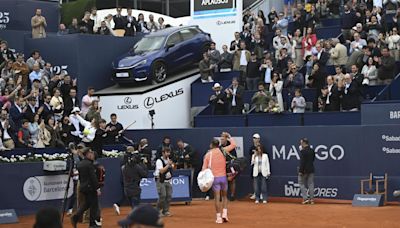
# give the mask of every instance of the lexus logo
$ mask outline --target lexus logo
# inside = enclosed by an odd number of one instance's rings
[[[154,105],[155,101],[153,97],[147,97],[146,99],[145,97],[144,103],[144,107],[148,109],[152,108]]]
[[[131,104],[132,102],[132,98],[130,97],[125,97],[124,99],[124,103],[127,104]]]

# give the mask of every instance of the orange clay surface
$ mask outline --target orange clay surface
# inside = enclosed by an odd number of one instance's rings
[[[307,228],[311,227],[326,228],[324,227],[357,228],[400,227],[400,205],[393,205],[376,208],[359,208],[352,207],[350,203],[342,204],[335,204],[323,203],[317,200],[316,205],[301,205],[299,201],[291,202],[270,202],[267,204],[256,204],[249,200],[230,202],[228,206],[228,210],[230,222],[225,224],[215,224],[215,210],[213,201],[203,201],[197,200],[188,205],[178,204],[171,206],[171,212],[173,216],[164,219],[166,228],[172,227],[175,228],[181,227],[194,228],[225,227],[234,228],[257,227],[263,228],[268,227],[291,227],[296,227]],[[117,221],[121,219],[129,213],[130,208],[126,207],[121,207],[121,216],[117,216],[112,208],[106,208],[102,210],[103,224],[103,228],[113,227],[117,227]],[[0,228],[32,228],[34,221],[34,215],[20,217],[20,224],[0,225]],[[69,217],[65,216],[64,228],[71,228]],[[79,224],[78,228],[88,227],[88,224]]]

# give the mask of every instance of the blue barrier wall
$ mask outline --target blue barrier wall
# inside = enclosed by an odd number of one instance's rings
[[[0,10],[3,14],[3,18],[0,18],[0,30],[5,29],[16,30],[31,31],[31,19],[35,14],[37,8],[42,9],[42,14],[46,19],[47,25],[46,32],[57,32],[60,19],[60,7],[58,1],[49,1],[27,0],[1,0]]]
[[[400,145],[398,137],[400,130],[396,125],[388,126],[346,126],[302,127],[268,127],[246,128],[213,128],[170,130],[147,130],[129,131],[125,134],[136,141],[142,138],[148,138],[150,147],[156,149],[164,136],[169,135],[174,142],[179,138],[192,145],[196,151],[196,173],[201,165],[201,160],[208,148],[209,143],[212,138],[219,135],[223,131],[229,131],[233,136],[243,139],[243,145],[239,145],[240,149],[247,155],[252,142],[252,135],[258,132],[261,136],[261,140],[268,152],[271,166],[271,177],[269,181],[269,196],[299,197],[299,190],[296,174],[299,161],[299,155],[298,142],[301,137],[308,137],[316,153],[316,193],[321,198],[344,199],[350,200],[355,193],[359,193],[359,180],[368,176],[370,172],[377,174],[388,173],[389,178],[388,187],[388,193],[400,187],[400,171],[398,167],[400,160]],[[22,187],[29,176],[48,175],[43,172],[41,163],[21,163],[19,164],[0,164],[0,171],[2,178],[7,177],[8,182],[0,190],[0,209],[7,208],[16,208],[19,214],[30,213],[44,205],[50,205],[57,206],[62,204],[59,200],[45,201],[27,201],[24,196]],[[101,199],[103,206],[110,206],[121,198],[122,192],[120,184],[120,159],[101,159],[107,170],[106,184]],[[238,179],[238,198],[252,192],[252,185],[250,177],[250,167],[247,167]],[[203,196],[197,187],[193,187],[193,197]],[[193,186],[197,186],[195,177]],[[391,193],[388,200],[393,200]]]
[[[83,96],[86,92],[87,86],[93,86],[97,89],[101,89],[114,84],[111,79],[112,77],[112,68],[111,63],[116,57],[125,53],[136,43],[139,38],[138,36],[133,38],[129,37],[121,37],[105,36],[82,34],[73,34],[75,35],[57,36],[50,36],[44,39],[37,39],[25,38],[25,55],[30,55],[33,50],[39,50],[45,61],[49,61],[55,66],[66,67],[69,74],[74,78],[78,78],[78,95]]]
[[[24,41],[25,37],[30,37],[31,35],[30,33],[26,31],[10,30],[1,30],[0,28],[0,39],[5,40],[8,42],[8,46],[13,49],[17,52],[23,53],[24,51]]]
[[[370,103],[363,103],[362,108],[361,123],[364,125],[374,125],[387,124],[400,125],[400,100],[395,101],[378,102]]]

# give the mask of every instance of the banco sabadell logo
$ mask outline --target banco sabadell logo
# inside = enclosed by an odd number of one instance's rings
[[[29,177],[25,182],[23,187],[24,195],[29,201],[35,201],[40,197],[41,193],[41,184],[39,180],[35,177]]]

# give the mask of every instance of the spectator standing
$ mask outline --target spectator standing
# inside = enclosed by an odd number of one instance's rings
[[[234,38],[236,38],[232,41],[231,42],[230,47],[230,51],[235,51],[239,49],[240,47],[240,43],[241,37],[240,39],[240,34],[239,32],[235,32],[234,34]]]
[[[31,136],[29,130],[29,121],[26,119],[21,120],[22,126],[18,132],[18,147],[23,148],[29,148],[33,147],[33,145],[31,141]]]
[[[332,76],[328,76],[326,80],[327,82],[326,93],[327,91],[324,109],[324,111],[340,111],[340,96],[337,84],[335,82]]]
[[[261,72],[261,76],[262,82],[264,82],[268,89],[271,82],[273,70],[274,70],[271,59],[267,58],[264,58],[263,62],[264,63],[260,65],[259,70]]]
[[[303,38],[301,35],[301,30],[299,29],[298,28],[295,32],[293,37],[292,38],[292,47],[294,50],[292,54],[295,58],[294,59],[295,64],[296,62],[297,67],[300,67],[304,64],[304,60],[302,48],[302,42]]]
[[[169,148],[171,152],[171,154],[174,150],[171,139],[169,136],[165,136],[162,141],[162,143],[158,146],[157,150],[157,154],[156,156],[157,158],[161,158],[162,156],[162,152],[164,147]]]
[[[68,28],[68,30],[69,34],[73,34],[80,33],[80,27],[78,26],[78,22],[77,18],[73,18],[71,24]]]
[[[71,113],[72,109],[76,107],[80,107],[80,103],[77,97],[76,96],[76,89],[71,87],[69,90],[68,96],[63,96],[64,104],[64,116],[69,116]]]
[[[107,26],[105,21],[102,21],[100,27],[97,29],[96,34],[103,35],[111,35],[111,31],[110,30]]]
[[[391,56],[387,47],[386,47],[382,49],[382,57],[378,59],[378,83],[387,85],[391,83],[395,75],[394,76],[395,64],[395,59]]]
[[[16,127],[12,119],[10,119],[7,109],[1,109],[0,119],[1,127],[0,125],[1,137],[2,141],[5,148],[11,150],[15,148],[15,135],[16,135],[15,131]]]
[[[232,54],[228,52],[228,48],[227,45],[224,45],[222,46],[223,52],[221,55],[221,59],[219,63],[219,68],[221,72],[226,72],[231,71],[233,66],[232,67],[233,56]]]
[[[211,104],[213,116],[214,115],[225,115],[227,112],[227,98],[226,94],[221,90],[223,89],[222,87],[219,83],[215,83],[213,87],[211,88],[214,90],[214,94],[210,96],[209,101],[210,106]]]
[[[251,166],[252,164],[253,166],[253,173],[255,192],[255,198],[256,196],[255,203],[258,204],[259,202],[261,197],[262,197],[264,205],[265,203],[266,205],[268,196],[267,193],[267,180],[271,173],[270,172],[270,165],[268,156],[269,155],[264,152],[264,148],[261,144],[257,144],[255,152],[252,156]]]
[[[93,22],[94,26],[93,24],[93,33],[94,33],[98,32],[98,28],[100,28],[102,20],[101,17],[100,19],[97,13],[97,9],[96,7],[92,7],[91,10],[90,18]]]
[[[367,44],[366,40],[362,39],[361,38],[359,33],[354,33],[353,38],[354,36],[354,40],[351,42],[350,47],[350,54],[351,54],[355,51],[361,51],[364,46],[367,46]]]
[[[333,38],[331,43],[333,48],[330,51],[330,56],[332,60],[333,65],[337,65],[342,66],[346,65],[347,61],[348,61],[347,48],[347,47],[340,43],[339,39],[335,38]]]
[[[144,19],[144,16],[141,12],[138,16],[138,23],[136,29],[137,32],[148,33],[151,31],[148,28],[147,23]]]
[[[117,7],[116,12],[117,10],[117,14],[113,16],[114,25],[114,29],[124,29],[125,25],[125,18],[121,15],[122,9],[121,7]]]
[[[36,50],[32,52],[31,56],[26,62],[30,70],[33,70],[34,65],[37,64],[38,64],[40,69],[41,69],[45,66],[45,62],[42,58],[39,51]]]
[[[167,28],[165,27],[169,26],[164,23],[165,22],[163,17],[159,17],[158,20],[158,25],[157,30],[161,30]]]
[[[248,90],[253,90],[251,91],[257,90],[257,86],[260,79],[260,64],[255,53],[253,53],[255,52],[251,53],[251,58],[247,65],[246,70],[246,75],[247,73],[246,80],[246,85]]]
[[[87,91],[88,91],[86,95],[83,96],[82,100],[81,115],[85,117],[87,113],[88,112],[91,105],[94,100],[98,100],[98,98],[94,96],[95,89],[93,88],[95,87],[89,87]]]
[[[339,83],[339,91],[342,96],[342,110],[345,111],[358,111],[360,104],[360,91],[358,87],[356,82],[355,82],[350,74],[346,74],[344,78],[344,81]]]
[[[255,107],[255,112],[259,113],[262,112],[267,112],[268,110],[269,101],[271,100],[271,96],[269,92],[265,90],[265,88],[264,83],[260,82],[258,85],[258,91],[252,96],[251,103],[252,101],[252,106]]]
[[[240,85],[239,86],[239,82],[237,78],[233,78],[231,86],[226,89],[225,91],[227,98],[229,109],[231,115],[237,115],[242,114],[244,102],[243,103],[244,87]]]
[[[275,18],[276,23],[274,24],[272,28],[275,29],[280,29],[282,33],[282,35],[287,36],[288,32],[288,27],[289,21],[284,17],[286,17],[283,12],[280,12],[277,18]],[[291,0],[290,0],[288,1],[293,1]]]
[[[84,16],[79,24],[81,34],[82,33],[86,33],[93,34],[94,22],[94,21],[90,19],[90,12],[86,11],[84,14]]]
[[[45,28],[47,27],[47,23],[45,17],[43,16],[42,15],[41,9],[36,9],[35,17],[34,15],[31,19],[32,33],[32,37],[33,39],[40,38],[46,38],[46,33]]]
[[[210,47],[209,51],[208,49],[208,54],[210,61],[210,65],[213,66],[214,66],[214,72],[218,72],[218,65],[221,60],[221,56],[219,51],[217,50],[214,42],[211,42]]]
[[[89,110],[86,115],[85,118],[87,121],[91,121],[92,119],[96,119],[97,123],[101,118],[101,111],[102,107],[99,106],[99,102],[98,100],[94,100],[92,103],[91,108],[90,106]]]
[[[41,81],[42,77],[42,70],[41,72],[40,67],[38,63],[35,63],[33,66],[32,72],[29,75],[29,79],[32,85],[34,80],[37,80]]]
[[[307,56],[312,55],[312,49],[315,45],[317,43],[317,39],[316,35],[311,27],[308,27],[306,31],[306,35],[303,37],[302,42],[302,46],[304,54],[303,53],[304,58],[304,60]]]
[[[342,33],[345,40],[350,40],[351,36],[351,31],[352,27],[356,25],[357,21],[356,14],[349,6],[350,5],[346,4],[344,6],[344,12],[342,16],[341,17],[341,23]]]
[[[395,61],[399,61],[400,59],[400,35],[398,34],[398,30],[395,26],[392,30],[391,34],[386,36],[386,42],[388,43],[388,47],[390,51],[390,54],[393,58],[394,56]]]
[[[304,76],[300,73],[297,70],[297,66],[294,64],[290,66],[290,71],[284,82],[284,88],[287,88],[288,90],[289,96],[289,100],[292,100],[292,98],[296,89],[300,89],[304,88]]]
[[[24,98],[22,97],[16,97],[13,104],[10,109],[10,116],[15,125],[16,129],[19,129],[22,125],[22,121],[25,111],[26,113],[27,108],[24,104]]]
[[[177,142],[177,146],[175,152],[174,150],[174,155],[176,162],[177,169],[187,169],[195,167],[193,165],[194,160],[195,152],[191,145],[190,146],[187,142],[186,144],[182,139],[179,139]]]
[[[364,80],[363,80],[362,84],[369,85],[377,85],[377,69],[374,62],[373,57],[369,57],[368,60],[367,64],[363,66],[362,71],[361,69],[361,74],[364,75]]]
[[[120,137],[124,130],[122,124],[117,121],[117,115],[114,113],[113,112],[110,116],[111,121],[106,125],[106,129],[108,132],[107,137],[105,140],[105,144],[114,144],[118,142],[119,142],[119,137]]]
[[[127,9],[126,23],[124,29],[125,29],[125,33],[124,36],[134,36],[136,33],[137,19],[133,16],[132,15],[132,9],[130,8]]]
[[[283,112],[285,110],[284,108],[282,92],[283,88],[283,82],[281,79],[280,75],[276,72],[274,72],[272,78],[271,83],[269,89],[269,91],[272,97],[277,103],[281,112]]]
[[[206,52],[204,53],[203,54],[203,58],[199,63],[199,69],[202,83],[213,82],[213,77],[215,70],[215,66],[211,64],[209,56],[207,52]]]
[[[240,43],[240,49],[236,50],[234,55],[233,66],[233,70],[238,71],[240,71],[240,79],[241,84],[244,84],[245,78],[244,78],[246,75],[247,65],[250,60],[251,54],[246,48],[246,44],[245,41],[241,40]]]
[[[300,161],[298,173],[298,182],[300,185],[301,193],[303,200],[302,204],[314,204],[314,176],[315,170],[314,166],[315,154],[314,149],[310,148],[308,139],[304,138],[300,140],[300,149],[301,147],[300,156]]]
[[[150,14],[149,17],[149,22],[147,22],[147,28],[148,28],[150,32],[154,32],[157,31],[158,27],[158,23],[154,20],[154,15]]]
[[[33,147],[37,148],[37,145],[39,137],[39,122],[40,115],[36,114],[31,122],[29,122],[29,124],[28,129],[31,136],[31,140]]]
[[[54,113],[55,121],[60,121],[63,115],[64,109],[64,104],[62,96],[61,98],[61,93],[59,89],[57,88],[54,89],[54,94],[52,98],[51,99],[50,104]]]
[[[291,107],[293,111],[293,113],[303,113],[305,112],[306,102],[302,94],[300,89],[296,89],[295,93],[295,97],[293,99],[291,103]]]

